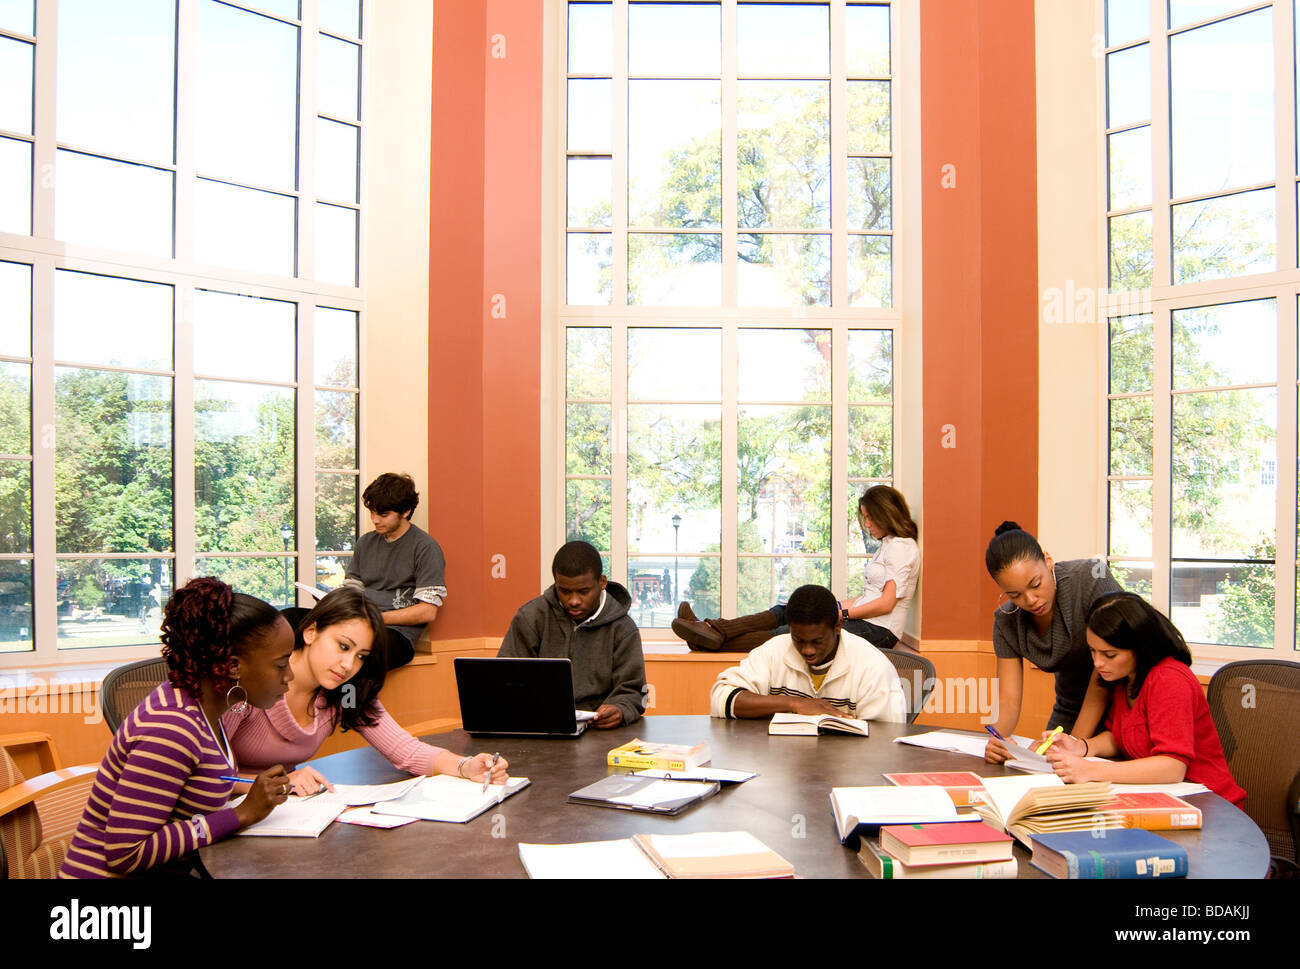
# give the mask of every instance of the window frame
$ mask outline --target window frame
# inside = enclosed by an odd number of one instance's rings
[[[566,192],[567,0],[549,0],[554,53],[547,86],[549,131],[544,200],[544,251],[554,254],[544,264],[544,278],[553,279],[543,313],[543,387],[549,387],[542,414],[543,468],[542,576],[549,576],[551,554],[566,538],[566,334],[569,327],[609,327],[611,338],[611,550],[610,579],[627,583],[627,329],[640,326],[722,330],[721,612],[735,615],[737,587],[736,435],[741,407],[789,401],[738,401],[737,333],[742,329],[828,329],[832,342],[830,501],[830,588],[851,591],[850,569],[860,569],[867,556],[846,546],[845,510],[849,505],[848,446],[848,331],[889,330],[892,338],[892,476],[879,479],[911,494],[914,517],[920,520],[918,428],[903,420],[906,382],[920,378],[919,315],[919,260],[919,97],[914,80],[919,73],[919,8],[914,0],[890,0],[891,90],[892,306],[876,308],[848,306],[847,150],[835,147],[835,133],[845,129],[847,79],[842,44],[831,44],[831,229],[805,230],[830,236],[832,305],[783,308],[738,306],[734,256],[739,228],[736,216],[735,171],[725,164],[736,152],[736,93],[735,12],[740,0],[722,0],[722,139],[721,227],[715,231],[722,235],[721,306],[708,308],[625,305],[627,262],[627,205],[627,87],[627,47],[614,41],[612,235],[613,287],[610,306],[569,306],[566,301],[567,205]],[[830,5],[830,37],[842,37],[845,0],[802,0]],[[625,36],[627,0],[614,0],[614,37]],[[676,642],[667,627],[642,629],[646,643]],[[711,553],[682,554],[692,559],[709,557]],[[759,558],[787,558],[763,552]],[[798,557],[824,558],[823,552]]]
[[[1110,554],[1110,482],[1132,476],[1110,474],[1109,401],[1114,398],[1109,387],[1111,319],[1150,313],[1153,345],[1152,564],[1151,603],[1168,614],[1172,581],[1172,495],[1173,399],[1192,391],[1173,387],[1172,314],[1180,310],[1264,299],[1274,299],[1277,311],[1276,544],[1274,591],[1274,640],[1271,647],[1189,642],[1196,659],[1212,663],[1261,658],[1296,659],[1300,654],[1296,617],[1297,451],[1297,301],[1300,297],[1300,270],[1297,266],[1297,181],[1300,176],[1296,147],[1295,2],[1290,0],[1268,3],[1244,2],[1233,9],[1171,29],[1167,27],[1168,0],[1150,0],[1151,89],[1153,266],[1150,290],[1110,291],[1108,114],[1107,54],[1145,42],[1136,38],[1108,47],[1106,31],[1106,0],[1094,0],[1098,147],[1097,161],[1099,314],[1098,325],[1100,432],[1096,465],[1100,470],[1097,516],[1107,562],[1148,561],[1142,557]],[[1170,38],[1190,30],[1268,7],[1273,11],[1275,144],[1276,162],[1274,183],[1228,187],[1211,198],[1261,187],[1276,189],[1276,271],[1181,284],[1173,281],[1172,211],[1186,199],[1173,199],[1169,62]]]
[[[90,665],[110,666],[158,654],[157,640],[136,645],[59,648],[56,610],[58,561],[70,559],[159,558],[172,561],[174,589],[193,577],[196,557],[291,558],[295,580],[315,586],[318,559],[348,557],[352,552],[315,549],[315,410],[317,389],[356,394],[357,467],[345,470],[363,482],[367,449],[362,444],[366,402],[366,256],[368,237],[365,217],[369,171],[366,112],[370,57],[364,52],[370,17],[369,4],[361,0],[361,37],[348,37],[318,27],[314,0],[301,2],[298,20],[270,13],[251,1],[221,0],[225,5],[298,26],[297,183],[295,197],[295,276],[280,276],[193,262],[195,169],[194,142],[198,0],[178,1],[174,164],[173,259],[59,241],[54,236],[54,192],[40,190],[42,178],[52,179],[55,151],[78,148],[55,141],[55,58],[57,50],[57,0],[36,3],[35,118],[33,148],[32,234],[0,233],[0,260],[32,266],[32,550],[33,649],[0,654],[0,671]],[[63,269],[167,285],[173,288],[172,404],[173,540],[170,553],[58,553],[56,547],[54,496],[55,449],[43,441],[53,434],[55,401],[52,312],[54,276]],[[275,385],[292,388],[295,394],[294,543],[288,552],[200,553],[196,551],[193,402],[196,379],[192,357],[194,292],[201,289],[295,303],[295,380]],[[359,188],[356,202],[316,198],[314,149],[317,122],[315,73],[317,38],[322,35],[336,36],[361,48],[360,91],[359,148]],[[356,386],[349,389],[315,384],[314,318],[317,306],[357,313]],[[324,203],[357,211],[356,287],[315,281],[315,206]],[[358,486],[357,525],[362,525]]]

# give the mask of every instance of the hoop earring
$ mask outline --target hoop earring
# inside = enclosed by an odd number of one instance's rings
[[[1005,597],[1006,593],[1002,593],[1000,597],[996,608],[999,613],[1003,615],[1012,615],[1020,610],[1020,607]],[[1010,608],[1004,608],[1010,605]]]
[[[234,684],[230,687],[226,695],[227,708],[238,714],[244,713],[248,706],[248,698],[245,690],[236,679]],[[243,695],[241,699],[237,701],[232,701],[232,695],[236,689]]]

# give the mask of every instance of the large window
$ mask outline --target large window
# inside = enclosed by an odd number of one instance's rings
[[[869,551],[856,521],[857,496],[870,484],[896,482],[895,335],[901,319],[895,237],[899,174],[898,4],[844,2],[575,2],[565,4],[559,251],[564,253],[559,310],[563,367],[563,536],[595,543],[634,598],[632,614],[642,628],[667,627],[684,599],[702,616],[763,610],[805,582],[855,589]]]
[[[123,647],[155,648],[161,605],[177,584],[207,573],[276,605],[297,601],[292,582],[337,585],[356,534],[359,414],[362,12],[360,0],[265,0],[249,4],[201,0],[38,0],[0,1],[0,652],[10,664],[131,655]]]
[[[1164,608],[1190,641],[1211,646],[1277,649],[1291,656],[1296,646],[1296,304],[1300,281],[1296,258],[1296,88],[1276,79],[1295,76],[1296,3],[1292,0],[1249,4],[1220,0],[1105,0],[1105,197],[1110,295],[1108,308],[1109,556],[1120,580]]]

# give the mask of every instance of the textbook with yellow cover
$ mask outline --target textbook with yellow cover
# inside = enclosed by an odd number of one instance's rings
[[[657,743],[635,739],[608,752],[607,763],[611,766],[636,770],[654,769],[684,771],[710,762],[711,756],[707,742],[691,745]]]

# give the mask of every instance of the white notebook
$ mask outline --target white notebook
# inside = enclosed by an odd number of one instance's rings
[[[237,831],[239,836],[307,837],[316,838],[349,806],[341,800],[325,795],[316,797],[308,798],[291,797],[276,807],[261,821]],[[242,797],[232,801],[230,806],[234,806],[242,801]]]
[[[663,879],[667,876],[629,839],[555,845],[523,843],[518,844],[521,861],[531,879]]]
[[[510,777],[505,785],[490,784],[485,792],[482,783],[446,775],[438,775],[425,778],[402,797],[376,804],[372,811],[377,814],[389,814],[428,820],[458,823],[466,823],[530,784],[530,779],[521,777]]]

